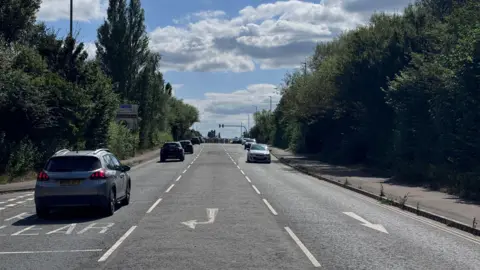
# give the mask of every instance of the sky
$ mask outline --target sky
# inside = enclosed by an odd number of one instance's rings
[[[219,128],[218,124],[253,127],[253,114],[257,110],[270,109],[270,102],[274,110],[281,97],[275,88],[279,88],[286,74],[299,68],[306,58],[312,55],[317,44],[330,41],[341,33],[365,24],[373,12],[401,13],[411,0],[329,0],[318,1],[217,0],[142,0],[142,5],[145,11],[147,31],[150,39],[150,49],[161,54],[162,58],[160,70],[164,75],[165,80],[173,85],[175,96],[196,107],[200,113],[200,122],[194,124],[194,128],[198,130],[205,136],[209,130],[214,129],[224,137],[232,138],[240,135],[240,127],[231,127]],[[96,29],[103,23],[108,5],[108,0],[74,0],[74,32],[79,40],[85,43],[90,56],[94,58],[95,52]],[[65,36],[69,29],[69,0],[44,0],[36,18],[57,30],[59,36]]]

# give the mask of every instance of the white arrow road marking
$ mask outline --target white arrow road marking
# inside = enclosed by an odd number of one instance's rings
[[[218,208],[207,208],[206,211],[207,211],[208,221],[199,222],[196,220],[192,220],[184,222],[181,223],[183,224],[191,228],[191,229],[195,229],[196,225],[201,224],[210,224],[214,223],[215,219],[216,216],[218,212]]]
[[[373,224],[364,219],[356,214],[352,212],[342,212],[345,214],[361,222],[362,224],[360,225],[362,225],[375,230],[388,234],[387,230],[380,224]]]

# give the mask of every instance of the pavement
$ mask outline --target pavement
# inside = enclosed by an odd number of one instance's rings
[[[36,180],[29,180],[27,181],[23,181],[5,184],[0,184],[0,194],[5,193],[25,191],[30,191],[35,189]],[[121,161],[123,165],[133,166],[146,161],[153,159],[159,155],[159,149],[155,149],[153,150],[147,151],[134,157]]]
[[[438,217],[443,217],[449,221],[464,224],[471,229],[475,218],[478,230],[480,215],[480,205],[463,200],[457,196],[431,190],[424,187],[407,185],[393,181],[390,177],[375,177],[361,170],[340,166],[336,166],[324,163],[304,155],[297,155],[293,154],[289,151],[273,147],[270,147],[273,154],[283,162],[297,168],[303,169],[312,174],[331,181],[341,183],[347,182],[351,187],[379,195],[383,186],[384,197],[397,202],[402,200],[406,196],[406,205],[416,209],[424,210]]]
[[[271,164],[254,164],[245,162],[246,155],[241,145],[223,144],[203,144],[195,147],[195,154],[187,156],[184,162],[148,162],[138,165],[131,170],[132,190],[130,205],[119,208],[112,217],[102,217],[92,211],[73,210],[57,213],[47,220],[38,219],[35,214],[32,192],[19,192],[0,195],[0,204],[17,204],[0,211],[0,269],[319,269],[480,269],[480,238],[381,203],[372,199],[301,173],[281,163],[273,156]]]

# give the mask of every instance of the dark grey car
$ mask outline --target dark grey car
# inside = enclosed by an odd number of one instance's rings
[[[114,214],[117,203],[128,205],[130,200],[131,184],[131,179],[128,173],[130,167],[122,165],[118,159],[107,149],[103,149],[79,151],[72,151],[65,149],[57,152],[48,160],[43,170],[38,174],[35,189],[35,200],[37,216],[41,217],[47,217],[52,208],[76,206],[100,206],[103,211],[109,216]]]

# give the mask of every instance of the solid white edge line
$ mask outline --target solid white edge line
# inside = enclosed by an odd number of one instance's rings
[[[160,198],[147,210],[146,214],[147,212],[147,214],[152,212],[155,207],[162,201],[162,198]]]
[[[242,170],[239,171],[244,175],[245,175],[244,171]]]
[[[289,227],[284,227],[287,232],[294,241],[300,248],[315,267],[321,267],[321,265],[317,260],[311,253],[304,245],[301,241],[294,233]]]
[[[175,185],[176,184],[172,184],[165,192],[166,193],[168,193]]]
[[[250,183],[251,183],[251,181],[248,176],[245,176],[246,180]]]
[[[263,201],[272,213],[274,215],[278,215],[278,214],[275,210],[269,203],[266,199],[263,199]]]
[[[180,180],[182,176],[181,174],[180,177],[179,175],[175,181],[176,181],[176,182]]]
[[[260,195],[261,194],[259,190],[257,189],[255,185],[252,184],[252,187],[257,193],[258,194]]]
[[[137,227],[138,226],[132,226],[115,244],[108,250],[105,253],[98,261],[98,262],[102,262],[107,260],[110,255],[119,247],[122,243]]]
[[[64,253],[83,252],[98,252],[103,250],[101,249],[86,249],[84,250],[55,250],[47,251],[49,250],[37,251],[18,251],[4,252],[0,252],[0,255],[20,254],[28,254],[47,253]]]

